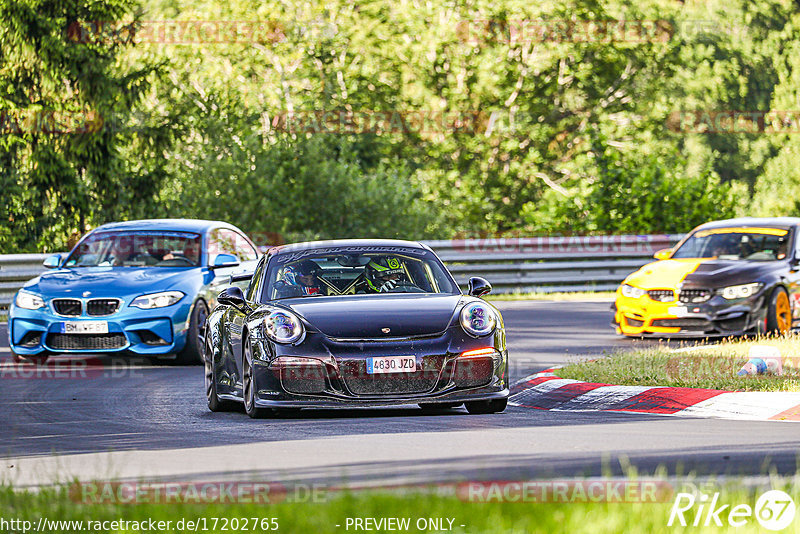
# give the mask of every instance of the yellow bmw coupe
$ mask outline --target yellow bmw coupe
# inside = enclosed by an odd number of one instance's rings
[[[741,218],[706,223],[694,229],[672,248],[655,252],[656,261],[645,265],[627,277],[616,291],[614,326],[618,333],[628,336],[699,337],[724,336],[767,332],[786,333],[800,317],[800,246],[798,240],[799,218]]]

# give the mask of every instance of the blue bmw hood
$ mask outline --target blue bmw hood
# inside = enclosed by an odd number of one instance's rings
[[[84,292],[90,292],[92,297],[116,297],[133,296],[172,289],[188,276],[197,276],[197,269],[158,267],[82,267],[84,268],[62,269],[45,273],[25,284],[25,289],[42,295],[47,298],[58,297],[81,297]]]

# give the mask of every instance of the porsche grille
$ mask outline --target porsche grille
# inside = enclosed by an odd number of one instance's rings
[[[421,369],[411,373],[366,374],[366,361],[362,359],[350,359],[341,361],[339,365],[341,375],[348,389],[356,395],[385,395],[425,393],[432,390],[436,385],[445,357],[441,356],[427,356],[422,359]]]

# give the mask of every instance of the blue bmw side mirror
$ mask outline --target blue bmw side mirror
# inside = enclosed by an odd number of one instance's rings
[[[234,267],[239,265],[239,260],[235,255],[222,253],[217,255],[210,267],[212,269]]]
[[[43,267],[50,269],[58,268],[61,264],[62,260],[62,256],[60,254],[56,254],[48,257],[43,261]]]

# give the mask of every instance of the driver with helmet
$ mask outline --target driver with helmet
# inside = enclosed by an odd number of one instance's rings
[[[734,256],[739,256],[740,250],[740,241],[738,237],[734,235],[721,235],[723,236],[718,236],[712,244],[712,256],[715,257],[736,255]]]
[[[282,282],[286,285],[293,286],[298,289],[301,295],[315,295],[322,294],[318,275],[321,270],[320,266],[315,262],[311,260],[303,260],[287,267],[283,273]]]
[[[401,281],[407,280],[405,267],[402,261],[396,257],[378,257],[371,260],[365,267],[366,290],[369,292],[388,292],[396,288]]]

